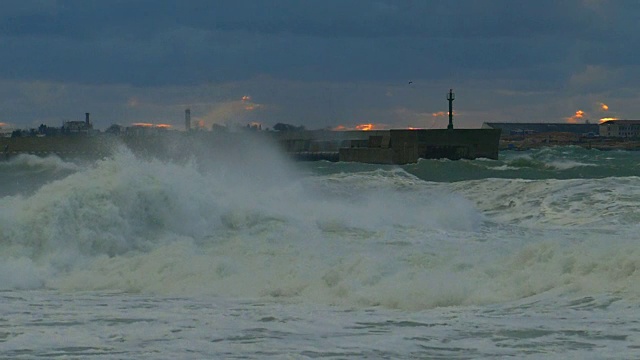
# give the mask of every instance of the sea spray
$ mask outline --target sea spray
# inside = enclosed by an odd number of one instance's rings
[[[634,358],[639,344],[637,327],[638,277],[638,153],[632,152],[591,152],[568,148],[502,153],[499,160],[453,161],[429,160],[403,166],[317,162],[291,163],[271,149],[251,148],[246,154],[184,154],[168,158],[127,152],[93,163],[77,163],[77,168],[61,171],[41,171],[44,164],[21,168],[28,174],[37,174],[38,184],[26,191],[21,185],[0,194],[0,298],[6,330],[0,339],[5,357],[149,357],[227,357],[231,353],[250,358],[306,357],[383,358],[529,357]],[[543,166],[518,165],[517,157],[529,157]]]
[[[267,301],[330,304],[352,307],[379,306],[412,310],[445,306],[476,305],[513,301],[553,291],[563,294],[613,291],[635,297],[635,230],[620,229],[615,224],[633,225],[633,203],[638,197],[633,177],[561,180],[492,179],[448,182],[428,182],[399,167],[332,173],[330,164],[318,163],[318,170],[297,166],[277,157],[271,165],[257,164],[265,159],[251,156],[241,163],[194,160],[181,162],[139,157],[124,149],[114,156],[79,169],[64,178],[47,183],[30,196],[5,196],[0,211],[4,271],[19,275],[1,277],[3,288],[51,288],[67,292],[92,291],[262,299]]]
[[[322,273],[330,271],[335,264],[352,261],[342,256],[371,241],[408,241],[394,238],[395,227],[434,229],[474,229],[482,219],[466,200],[453,195],[449,198],[416,188],[423,198],[419,201],[411,191],[417,180],[401,172],[399,176],[375,173],[358,181],[327,180],[335,185],[329,188],[316,187],[317,181],[289,173],[290,177],[279,183],[255,181],[243,177],[246,167],[203,169],[195,162],[180,164],[153,159],[143,159],[123,150],[113,158],[98,161],[95,165],[48,184],[29,197],[13,197],[11,209],[3,208],[3,246],[21,250],[25,258],[50,269],[50,279],[40,279],[49,287],[135,291],[173,291],[191,284],[191,291],[207,291],[203,284],[222,287],[211,291],[215,293],[243,296],[282,296],[296,294],[318,282],[323,285]],[[442,214],[440,207],[445,203],[456,213],[457,221]],[[390,181],[397,184],[401,191],[381,189]],[[363,182],[369,185],[369,189],[348,188]],[[290,278],[291,284],[279,283],[282,278]],[[340,196],[346,190],[353,195],[347,198]],[[460,221],[466,212],[468,219]]]

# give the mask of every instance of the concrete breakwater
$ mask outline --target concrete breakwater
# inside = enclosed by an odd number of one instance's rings
[[[500,129],[444,129],[439,130],[386,130],[364,131],[331,131],[325,130],[278,132],[257,131],[233,132],[188,132],[168,131],[147,135],[118,135],[108,134],[38,137],[0,138],[0,149],[6,158],[25,153],[43,156],[53,154],[63,157],[105,157],[123,145],[137,154],[169,158],[188,158],[193,156],[222,157],[232,160],[248,156],[264,156],[259,149],[261,143],[283,151],[297,160],[316,160],[343,161],[388,164],[403,164],[416,162],[421,158],[475,159],[480,157],[497,159]]]
[[[45,156],[50,154],[74,156],[72,155],[84,154],[88,155],[109,154],[113,148],[114,142],[109,137],[103,136],[98,137],[78,136],[53,136],[49,137],[30,137],[0,138],[0,154],[4,154],[5,157],[14,156],[20,154],[31,154]]]
[[[62,157],[75,157],[98,158],[110,155],[122,148],[126,148],[138,155],[161,158],[178,159],[196,157],[209,157],[213,156],[230,157],[243,152],[250,152],[258,141],[264,141],[265,137],[254,134],[226,133],[165,131],[149,135],[117,135],[101,133],[90,136],[83,134],[60,136],[0,138],[0,154],[10,157],[22,154],[31,154],[42,156],[53,154]]]
[[[445,158],[453,160],[483,158],[498,159],[498,154],[501,129],[440,129],[436,130],[412,129],[398,129],[396,130],[350,131],[337,132],[333,131],[299,132],[282,133],[278,135],[278,140],[287,152],[310,157],[310,154],[329,154],[340,161],[386,164],[399,164],[416,163],[420,158],[431,159]]]

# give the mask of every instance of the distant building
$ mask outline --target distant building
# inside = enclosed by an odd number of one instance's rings
[[[10,137],[13,131],[14,130],[10,128],[6,128],[0,127],[0,137]]]
[[[502,129],[502,137],[512,135],[529,135],[538,133],[561,132],[565,132],[583,135],[584,134],[597,134],[599,130],[598,124],[584,123],[574,124],[576,123],[528,123],[506,122],[484,122],[481,128],[498,129]]]
[[[229,131],[228,127],[227,126],[215,123],[213,125],[212,123],[211,130],[214,131],[221,132],[225,132]]]
[[[126,128],[118,124],[113,124],[110,126],[105,131],[105,133],[109,134],[118,135],[124,133],[125,129]]]
[[[38,128],[38,135],[43,136],[53,136],[58,135],[61,133],[61,129],[56,127],[50,127],[44,124],[41,124]]]
[[[246,129],[252,131],[261,131],[262,129],[261,125],[262,124],[253,122],[246,125]]]
[[[607,137],[614,137],[631,138],[640,137],[640,120],[610,120],[599,124],[599,132],[600,136]]]
[[[93,128],[92,124],[90,121],[90,113],[85,113],[85,121],[68,121],[63,123],[62,130],[63,133],[90,133]]]

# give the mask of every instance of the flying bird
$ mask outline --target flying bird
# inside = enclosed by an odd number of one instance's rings
[[[409,81],[408,84],[412,84],[413,82],[414,81]]]

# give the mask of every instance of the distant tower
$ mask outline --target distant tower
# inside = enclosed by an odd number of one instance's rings
[[[455,98],[455,94],[453,92],[451,88],[447,96],[447,99],[449,103],[449,123],[447,129],[453,129],[453,107],[452,105]]]
[[[189,108],[188,107],[185,111],[185,129],[186,131],[190,131],[191,129],[191,113]]]
[[[90,126],[90,113],[86,112],[88,113],[85,113],[85,123],[87,128],[91,127]]]

